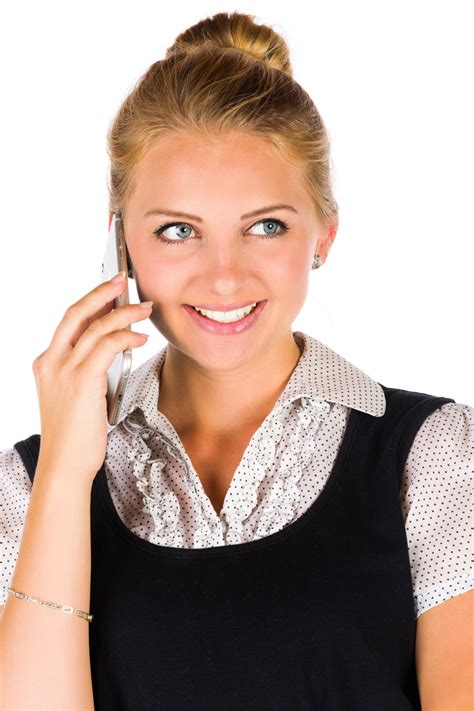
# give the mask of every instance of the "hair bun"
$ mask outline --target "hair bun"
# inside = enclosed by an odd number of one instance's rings
[[[229,13],[223,12],[205,18],[178,35],[173,45],[166,50],[166,59],[176,54],[200,51],[204,48],[216,47],[222,49],[231,49],[238,50],[256,60],[266,63],[269,67],[278,69],[292,77],[292,71],[288,46],[285,39],[269,25],[256,23],[254,15],[235,12]]]
[[[239,132],[264,140],[266,147],[272,146],[294,169],[293,175],[311,199],[315,218],[323,225],[333,227],[338,218],[338,205],[333,195],[329,137],[316,105],[309,94],[293,77],[287,42],[276,28],[256,22],[254,15],[232,12],[209,16],[180,33],[166,52],[166,57],[153,63],[139,79],[123,103],[108,132],[108,153],[110,158],[109,211],[126,213],[131,197],[143,178],[140,167],[148,152],[172,135],[187,135],[201,141]]]

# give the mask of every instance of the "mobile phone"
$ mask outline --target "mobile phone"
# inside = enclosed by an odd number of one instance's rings
[[[107,416],[109,425],[114,426],[118,419],[131,368],[132,358],[132,350],[128,348],[116,355],[107,373]],[[128,257],[121,215],[114,213],[112,219],[102,267],[101,278],[102,282],[109,280],[118,272],[124,270],[128,276]],[[123,290],[114,301],[114,309],[129,303],[128,280],[126,275],[127,281]],[[127,328],[131,330],[130,324]]]

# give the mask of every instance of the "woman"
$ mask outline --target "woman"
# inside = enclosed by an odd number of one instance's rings
[[[473,607],[466,542],[432,496],[439,479],[448,485],[442,504],[465,516],[474,439],[473,408],[448,398],[383,386],[319,341],[290,327],[305,301],[310,272],[325,262],[337,231],[338,209],[331,188],[328,134],[313,101],[293,79],[286,43],[274,30],[241,13],[221,13],[188,29],[143,77],[122,106],[108,134],[111,165],[110,212],[122,215],[131,276],[143,305],[111,310],[124,282],[102,284],[69,308],[49,347],[34,363],[41,413],[42,431],[1,454],[4,479],[10,481],[11,500],[23,494],[28,505],[21,545],[2,573],[9,591],[1,627],[4,699],[14,706],[30,703],[96,709],[377,709],[464,708],[469,692],[469,638],[464,621]],[[131,374],[118,424],[107,427],[105,416],[106,371],[118,351],[145,342],[126,326],[149,315],[168,345]],[[77,620],[26,603],[20,592],[69,606]],[[12,521],[6,513],[5,527],[14,540]]]

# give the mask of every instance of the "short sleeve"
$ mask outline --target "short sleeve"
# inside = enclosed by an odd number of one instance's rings
[[[412,578],[416,617],[444,601],[474,588],[474,576],[471,562],[472,554],[472,529],[474,454],[474,408],[461,403],[445,403],[429,415],[417,432],[406,461],[400,494],[405,523]]]
[[[22,460],[15,448],[0,451],[0,604],[5,604],[8,596],[6,589],[11,583],[17,558],[32,487],[30,479]]]

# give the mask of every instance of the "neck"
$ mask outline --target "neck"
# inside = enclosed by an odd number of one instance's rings
[[[161,371],[158,402],[157,407],[170,421],[179,435],[203,434],[216,438],[230,435],[238,429],[258,427],[270,412],[289,381],[301,355],[300,350],[290,331],[282,336],[269,351],[262,354],[256,359],[230,371],[209,370],[169,344]]]

